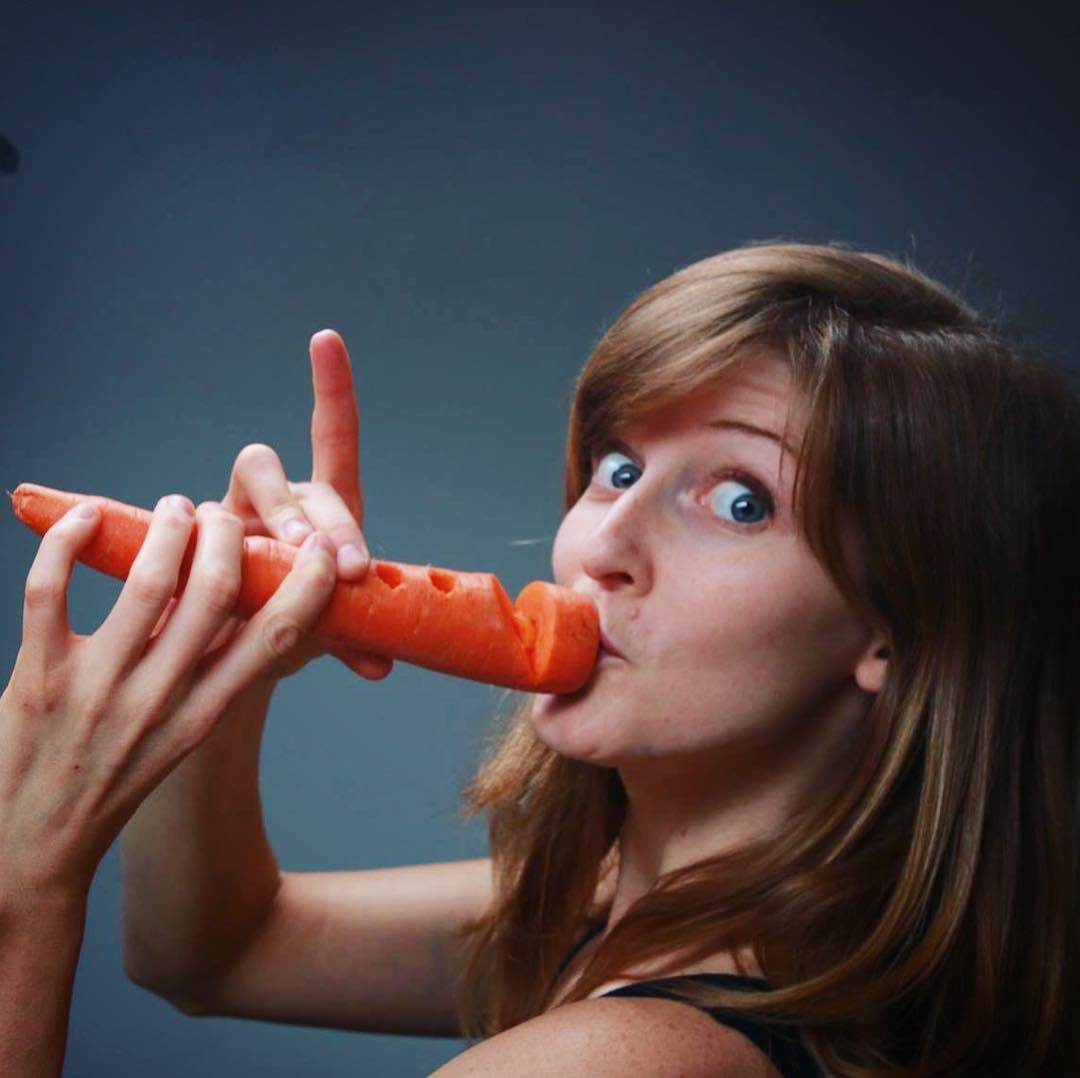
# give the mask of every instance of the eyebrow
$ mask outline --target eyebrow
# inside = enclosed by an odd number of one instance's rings
[[[794,458],[796,454],[790,445],[776,433],[745,422],[727,419],[717,419],[705,422],[704,426],[716,429],[733,429],[767,438],[773,441],[784,449]]]

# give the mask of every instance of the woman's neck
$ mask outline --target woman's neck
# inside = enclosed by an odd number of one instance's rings
[[[865,718],[871,699],[852,682],[837,691],[823,711],[789,723],[785,734],[768,742],[717,745],[707,753],[699,750],[682,758],[642,758],[617,766],[628,806],[619,839],[618,877],[613,889],[610,925],[618,922],[632,904],[669,872],[739,849],[752,841],[783,833],[798,812],[828,796],[851,767],[864,737]]]

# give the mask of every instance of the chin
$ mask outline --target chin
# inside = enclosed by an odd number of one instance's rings
[[[583,700],[587,693],[580,691],[569,694],[538,694],[530,717],[536,737],[553,751],[562,756],[598,766],[613,767],[615,763],[611,738],[616,731],[611,718],[575,705]]]

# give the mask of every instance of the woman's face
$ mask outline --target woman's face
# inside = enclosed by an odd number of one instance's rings
[[[868,627],[858,621],[796,532],[789,499],[795,461],[773,438],[716,425],[738,422],[781,436],[792,412],[792,454],[797,454],[804,427],[785,362],[767,355],[728,377],[722,387],[673,406],[631,429],[619,445],[601,446],[593,458],[592,482],[561,522],[553,547],[554,581],[595,598],[603,632],[625,658],[602,657],[589,683],[574,695],[539,694],[532,718],[538,736],[557,753],[614,767],[648,758],[719,753],[730,761],[732,750],[790,749],[813,740],[828,716],[853,699],[868,702],[851,677],[868,641]]]

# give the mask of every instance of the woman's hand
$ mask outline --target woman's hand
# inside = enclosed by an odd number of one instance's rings
[[[289,573],[267,603],[218,649],[209,647],[229,617],[239,591],[244,532],[241,520],[210,501],[199,506],[196,548],[188,582],[178,602],[171,600],[196,517],[189,499],[173,496],[161,499],[117,602],[96,632],[87,637],[72,633],[67,616],[67,591],[75,560],[98,526],[99,514],[80,519],[75,509],[46,531],[26,579],[22,641],[12,676],[0,699],[0,902],[85,896],[102,856],[142,800],[190,752],[205,740],[230,702],[289,653],[319,617],[333,593],[336,577],[330,539],[318,533],[301,549]],[[174,611],[156,637],[150,634],[171,601]]]
[[[327,534],[333,542],[339,578],[353,583],[364,578],[371,560],[362,530],[364,506],[360,477],[359,414],[348,353],[340,335],[330,329],[314,334],[310,342],[314,403],[311,431],[313,469],[311,481],[294,483],[287,480],[280,457],[270,446],[259,443],[249,444],[237,455],[222,506],[242,520],[245,534],[269,536],[298,546],[314,529]],[[286,678],[323,653],[332,654],[356,673],[371,680],[383,679],[392,671],[393,660],[305,633],[265,674],[272,679]],[[217,648],[244,624],[240,618],[231,618],[209,648]],[[171,615],[171,607],[163,615],[164,621]]]

